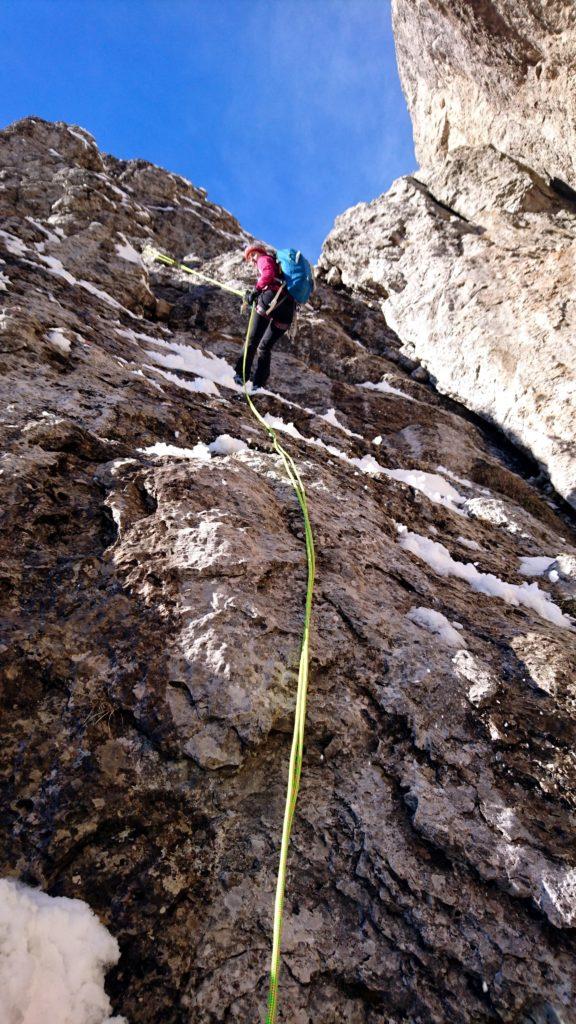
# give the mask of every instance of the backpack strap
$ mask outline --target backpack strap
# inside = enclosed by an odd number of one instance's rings
[[[285,290],[285,284],[283,283],[276,293],[273,300],[268,307],[265,314],[269,317],[277,305],[279,301],[281,295]]]

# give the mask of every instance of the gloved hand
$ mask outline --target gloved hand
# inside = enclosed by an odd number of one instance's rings
[[[244,300],[248,305],[252,305],[257,299],[259,294],[258,290],[254,288],[255,289],[247,289],[245,293]]]

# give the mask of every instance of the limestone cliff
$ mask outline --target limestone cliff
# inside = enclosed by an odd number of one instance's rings
[[[380,301],[386,319],[402,339],[404,353],[418,360],[433,376],[439,388],[500,427],[535,458],[567,501],[576,507],[576,361],[574,343],[576,320],[576,193],[561,177],[573,180],[575,148],[572,80],[574,59],[572,5],[561,0],[526,5],[507,0],[442,3],[438,0],[396,0],[394,5],[399,65],[413,119],[418,151],[426,166],[413,176],[397,181],[388,193],[339,217],[324,246],[321,265],[327,276]]]
[[[107,980],[114,1011],[133,1024],[242,1024],[264,1017],[273,900],[306,572],[299,510],[278,463],[231,376],[246,324],[233,297],[145,260],[149,240],[235,288],[249,283],[240,256],[247,237],[233,217],[208,201],[204,191],[157,167],[105,157],[85,130],[28,118],[0,134],[2,460],[0,466],[2,569],[1,717],[2,874],[89,903],[120,945],[121,958]],[[307,749],[289,870],[280,1020],[296,1024],[475,1024],[492,1021],[574,1021],[576,889],[574,811],[576,535],[571,521],[536,478],[538,471],[492,429],[436,391],[384,319],[373,280],[361,293],[321,282],[295,336],[275,355],[270,385],[257,404],[284,433],[308,488],[318,554]],[[400,184],[421,216],[438,222],[454,254],[483,242],[479,228],[443,209],[422,184]],[[384,246],[403,246],[401,233]]]
[[[413,121],[418,160],[427,167],[456,148],[492,145],[543,174],[559,177],[576,186],[576,98],[573,85],[576,72],[576,20],[573,0],[393,0],[393,22],[401,79]]]

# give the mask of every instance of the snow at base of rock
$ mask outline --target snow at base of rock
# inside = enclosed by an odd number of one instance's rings
[[[126,1024],[125,1017],[109,1017],[111,1006],[104,989],[104,970],[118,962],[119,955],[118,944],[87,904],[80,900],[51,896],[10,879],[2,879],[0,883],[0,1018],[3,1024]]]

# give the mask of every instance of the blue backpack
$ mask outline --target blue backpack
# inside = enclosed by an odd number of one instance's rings
[[[276,258],[282,270],[285,285],[288,292],[297,302],[302,304],[308,301],[314,289],[314,277],[311,265],[301,252],[294,249],[281,249],[276,252]]]

